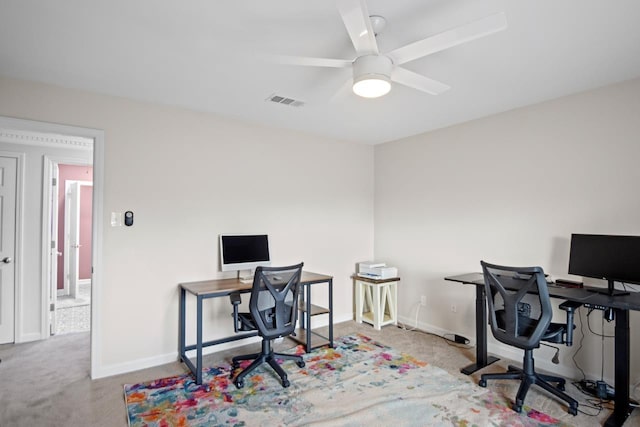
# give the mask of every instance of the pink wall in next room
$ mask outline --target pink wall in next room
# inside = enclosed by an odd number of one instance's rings
[[[66,255],[64,252],[64,240],[65,232],[64,228],[65,216],[65,194],[66,182],[70,180],[93,182],[93,170],[92,166],[65,165],[59,163],[58,184],[58,251],[63,254],[58,257],[57,284],[57,289],[64,289],[64,260]],[[92,223],[91,219],[92,205],[92,187],[88,187],[82,186],[80,197],[80,222],[79,279],[91,279],[91,229]]]

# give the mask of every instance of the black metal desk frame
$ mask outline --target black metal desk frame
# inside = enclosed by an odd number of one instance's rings
[[[630,310],[640,311],[640,293],[633,293],[621,296],[610,296],[592,292],[589,287],[581,288],[566,288],[549,286],[550,297],[583,303],[589,303],[614,309],[615,322],[614,365],[614,387],[615,391],[614,410],[605,423],[606,427],[622,426],[633,409],[630,405],[629,389],[630,385],[630,339],[629,314]],[[487,316],[486,297],[484,289],[484,279],[482,273],[471,273],[455,276],[445,277],[445,280],[476,286],[476,363],[470,365],[461,369],[461,372],[468,375],[493,363],[500,359],[496,357],[487,355]]]
[[[179,360],[185,363],[196,379],[196,384],[202,384],[202,348],[239,340],[259,335],[257,331],[238,334],[209,341],[203,343],[203,303],[205,299],[229,296],[233,292],[250,293],[252,284],[241,282],[237,279],[221,279],[208,281],[184,283],[179,284],[180,293],[179,306]],[[307,328],[305,348],[306,353],[313,349],[311,339],[312,334],[327,340],[323,345],[333,346],[333,304],[332,277],[304,271],[300,283],[302,287],[301,298],[300,302],[307,310],[300,310],[299,322],[302,329]],[[328,337],[324,337],[316,332],[310,330],[312,310],[310,285],[324,283],[328,283],[329,307],[328,312],[329,318]],[[196,344],[186,345],[186,301],[187,293],[193,294],[196,298]],[[196,350],[196,364],[186,355],[187,351]]]

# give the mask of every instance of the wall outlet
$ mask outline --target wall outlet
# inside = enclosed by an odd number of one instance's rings
[[[425,295],[422,295],[420,299],[420,305],[422,306],[426,306],[427,304],[427,300]]]
[[[450,309],[452,310],[450,311],[456,313],[457,311],[457,306],[454,304],[452,304]]]

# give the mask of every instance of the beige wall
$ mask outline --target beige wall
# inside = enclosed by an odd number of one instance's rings
[[[403,280],[399,300],[399,312],[413,325],[420,295],[427,295],[428,305],[418,313],[419,324],[432,331],[457,333],[475,339],[474,290],[469,287],[442,281],[445,276],[480,270],[479,260],[513,265],[540,265],[557,277],[567,277],[570,233],[640,234],[640,169],[637,164],[640,157],[640,79],[512,111],[406,139],[377,146],[375,152],[375,258],[398,266]],[[585,346],[578,356],[578,361],[592,377],[600,377],[600,339],[586,332]],[[632,338],[633,382],[640,380],[640,340]],[[612,339],[608,339],[605,360],[605,375],[611,382],[613,375]],[[561,349],[562,369],[575,369],[570,357],[579,346]],[[542,348],[537,363],[551,369],[558,369],[548,363],[554,351]],[[594,330],[601,330],[601,312],[594,312],[589,319]],[[640,330],[640,317],[635,311],[631,314],[632,330]],[[494,341],[490,350],[508,352]],[[605,323],[605,330],[610,336],[614,325]],[[519,359],[518,352],[510,356]],[[456,313],[450,310],[455,303]]]
[[[269,234],[272,257],[275,265],[304,261],[306,270],[334,275],[335,320],[352,318],[352,285],[349,278],[356,262],[373,256],[373,148],[245,123],[218,116],[17,80],[0,78],[0,115],[104,130],[104,197],[103,282],[101,309],[99,369],[103,373],[114,373],[171,360],[177,353],[178,321],[178,282],[220,278],[217,241],[219,233],[262,232]],[[229,301],[220,299],[206,303],[205,338],[223,335],[231,328]],[[131,210],[136,214],[134,227],[110,228],[110,213]],[[295,110],[275,105],[291,117],[295,121]]]

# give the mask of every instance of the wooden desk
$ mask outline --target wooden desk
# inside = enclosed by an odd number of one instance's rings
[[[630,386],[630,343],[629,310],[640,311],[640,293],[633,292],[628,295],[611,296],[593,292],[594,288],[567,288],[549,285],[549,293],[551,297],[582,303],[588,303],[614,309],[615,322],[614,367],[614,387],[615,391],[614,410],[611,416],[605,421],[605,426],[621,426],[634,408],[630,406],[629,390]],[[461,369],[461,372],[468,375],[500,359],[487,355],[487,313],[484,280],[482,273],[470,273],[461,275],[445,277],[445,280],[476,286],[476,363]]]
[[[228,296],[233,292],[250,293],[253,283],[243,283],[236,278],[183,283],[179,284],[180,291],[179,310],[179,356],[181,361],[187,365],[196,378],[196,384],[202,384],[202,348],[234,341],[259,335],[257,331],[237,334],[203,343],[202,305],[204,299]],[[296,330],[296,336],[291,337],[305,346],[305,351],[309,352],[314,348],[326,345],[333,347],[333,303],[332,276],[303,271],[300,283],[302,287],[300,294],[299,307],[299,326]],[[186,301],[187,293],[197,297],[196,314],[196,344],[186,345]],[[311,304],[311,292],[310,285],[326,283],[328,287],[329,307],[326,308]],[[327,337],[311,330],[311,317],[327,313],[329,317],[329,332]],[[195,365],[185,353],[192,350],[196,350],[196,361]]]

